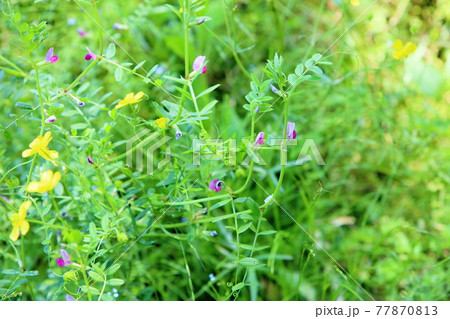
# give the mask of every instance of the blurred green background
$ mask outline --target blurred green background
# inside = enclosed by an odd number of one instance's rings
[[[328,49],[331,65],[324,67],[325,74],[320,81],[301,84],[301,93],[291,99],[289,120],[296,123],[300,150],[304,139],[313,139],[325,160],[324,167],[311,162],[287,168],[280,203],[374,299],[381,300],[444,300],[449,298],[449,229],[450,139],[449,111],[450,93],[449,29],[450,5],[447,1],[379,1],[352,24],[373,2],[361,0],[359,6],[352,6],[349,1],[246,0],[236,1],[210,0],[197,16],[210,16],[211,20],[193,28],[190,35],[190,66],[197,55],[205,55],[208,61],[208,72],[195,82],[198,92],[216,84],[222,85],[210,95],[199,100],[203,106],[213,98],[219,100],[206,126],[211,136],[225,138],[248,136],[250,117],[242,106],[250,89],[249,80],[235,62],[231,48],[234,42],[243,65],[251,73],[261,78],[267,60],[277,53],[284,57],[286,72],[292,72],[297,64]],[[233,281],[233,235],[224,222],[205,225],[152,230],[121,259],[122,267],[116,275],[126,281],[119,289],[119,300],[186,300],[192,297],[202,300],[223,300],[227,295],[227,283]],[[262,238],[260,244],[271,246],[257,257],[265,266],[248,271],[250,286],[240,292],[239,300],[366,300],[370,297],[325,254],[284,211],[274,205],[266,212],[263,230],[276,229],[276,234]],[[110,1],[98,1],[102,26],[122,47],[114,57],[119,63],[132,62],[126,51],[138,62],[145,60],[146,71],[157,63],[173,76],[184,75],[184,31],[179,19],[166,5],[168,1]],[[87,13],[72,1],[10,1],[26,23],[48,22],[48,37],[38,50],[41,57],[53,46],[60,59],[56,65],[46,68],[42,76],[43,86],[51,92],[72,82],[90,62],[82,60],[88,46],[94,53],[98,46],[97,31],[88,2],[79,1]],[[88,102],[82,116],[72,110],[69,98],[60,98],[65,110],[58,120],[62,140],[76,124],[87,122],[99,142],[106,124],[113,125],[107,140],[118,145],[112,153],[118,155],[124,150],[123,141],[132,136],[135,129],[119,119],[113,123],[107,112],[129,92],[144,91],[148,98],[140,107],[139,116],[148,121],[161,117],[153,103],[169,99],[160,88],[145,84],[140,78],[128,74],[118,83],[111,65],[104,64],[92,69],[82,83],[90,83],[79,94]],[[24,112],[14,106],[19,101],[38,106],[33,77],[12,76],[0,68],[0,174],[23,162],[21,153],[39,132],[39,120],[28,115],[13,125],[6,127]],[[34,225],[26,236],[28,268],[40,272],[30,279],[36,299],[63,299],[62,271],[53,265],[57,254],[56,234],[52,239],[53,252],[46,255],[39,228]],[[0,15],[0,54],[30,73],[30,67],[20,58],[25,53],[7,16]],[[0,204],[0,269],[17,269],[14,252],[8,238],[11,228],[8,218],[11,211]],[[29,166],[23,166],[16,169],[0,186],[0,194],[20,206]],[[277,152],[264,150],[263,155],[270,165],[255,169],[254,178],[269,191],[275,187],[280,166]],[[169,176],[174,167],[170,166],[158,175],[143,177],[129,196],[146,197],[149,191],[165,196],[165,186],[157,183]],[[82,162],[90,150],[105,154],[101,147],[61,142],[55,138],[55,147],[64,159]],[[227,167],[215,162],[194,172],[205,184],[214,169],[224,172],[228,184],[241,185],[244,179],[239,173],[242,167]],[[88,209],[90,201],[78,189],[97,187],[99,182],[90,168],[85,168],[86,180],[83,184],[70,175],[66,184],[74,189],[79,205]],[[255,130],[277,135],[282,129],[282,105],[275,103],[275,111],[262,116]],[[10,295],[15,275],[3,272],[0,276],[1,299],[31,299],[24,283],[13,290],[23,295]],[[396,39],[417,44],[417,50],[405,60],[393,60],[391,43]],[[107,239],[105,260],[117,258],[126,246]],[[244,193],[261,203],[268,195],[253,182]],[[182,208],[171,209],[162,224],[168,226],[186,215]],[[196,128],[190,127],[184,130],[185,138],[177,149],[181,154],[192,145],[186,136],[195,137]],[[212,217],[232,213],[231,207],[226,206],[210,211]],[[88,221],[72,213],[81,230],[86,231]],[[112,182],[128,179],[111,169]],[[215,229],[219,234],[215,239],[201,234]],[[121,229],[130,236],[130,221],[125,221]],[[252,235],[245,233],[241,241],[251,245]],[[164,88],[175,95],[174,84],[167,82]],[[291,147],[289,160],[295,160],[298,155]],[[87,37],[78,36],[77,27],[86,31]],[[127,27],[121,30],[113,29],[115,22]],[[64,203],[70,214],[74,204]],[[209,273],[215,274],[216,282],[210,282]],[[82,136],[85,126],[75,126]],[[180,163],[190,156],[184,154],[179,157]],[[76,20],[75,25],[67,25],[71,18]],[[0,67],[9,67],[1,61]]]

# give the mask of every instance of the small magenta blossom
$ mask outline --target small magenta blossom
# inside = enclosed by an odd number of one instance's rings
[[[64,249],[62,249],[60,250],[61,256],[63,258],[57,258],[56,261],[58,266],[60,267],[64,267],[72,263],[68,254]]]
[[[204,56],[198,56],[194,61],[193,66],[193,70],[196,71],[200,70],[200,68],[202,68],[200,72],[202,74],[207,72],[207,66],[203,64],[205,64],[206,57]]]
[[[224,185],[224,183],[219,179],[215,179],[210,182],[209,187],[212,191],[216,191],[217,192],[221,191],[221,190]]]
[[[263,145],[265,141],[264,140],[264,132],[259,132],[255,140],[254,146]]]
[[[56,121],[56,117],[53,115],[49,117],[44,121],[47,123],[52,123]]]
[[[66,294],[65,297],[66,301],[75,301],[75,297],[74,299],[70,294]]]
[[[90,157],[92,156],[87,156],[87,160],[90,164],[94,164],[94,162],[92,158]]]
[[[59,57],[57,55],[53,55],[54,51],[54,49],[52,46],[48,51],[45,57],[45,61],[48,63],[54,63],[58,61]]]
[[[82,28],[77,28],[77,33],[82,37],[86,37],[87,34],[86,33]]]
[[[295,123],[291,122],[288,122],[287,125],[287,139],[295,139],[297,135],[296,131],[295,130]]]
[[[86,48],[89,53],[85,55],[84,59],[90,61],[88,60],[94,59],[94,61],[97,57],[95,53],[91,52],[89,48],[87,46]]]

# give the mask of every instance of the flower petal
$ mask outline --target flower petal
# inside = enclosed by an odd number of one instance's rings
[[[66,250],[62,249],[60,251],[62,259],[63,259],[65,263],[71,263],[69,255]]]
[[[53,55],[54,49],[55,48],[51,47],[46,54],[45,58],[46,62],[50,62],[51,59]]]
[[[193,66],[193,70],[196,71],[200,69],[205,62],[206,58],[205,56],[198,56],[194,61]]]
[[[46,190],[41,187],[41,183],[39,182],[31,181],[33,182],[30,182],[27,188],[27,191],[33,193],[44,193],[45,191]]]
[[[144,92],[141,91],[137,93],[134,98],[137,100],[142,98],[144,96]]]
[[[26,235],[29,230],[30,226],[28,221],[24,220],[20,226],[20,230],[22,234],[22,235]]]
[[[16,241],[18,238],[20,233],[19,228],[20,227],[13,227],[13,229],[9,237],[12,241]]]
[[[25,158],[30,156],[34,154],[36,152],[31,149],[28,149],[22,152],[22,157],[24,157]]]
[[[401,40],[397,39],[393,42],[393,46],[394,50],[399,51],[401,51],[403,48],[403,44]]]

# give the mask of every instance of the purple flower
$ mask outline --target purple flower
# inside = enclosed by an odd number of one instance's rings
[[[281,90],[278,90],[275,86],[271,84],[270,86],[270,90],[271,89],[273,93],[278,94],[282,93],[279,91]]]
[[[219,234],[215,231],[210,231],[209,234],[210,236],[215,237]]]
[[[70,93],[67,93],[67,95],[75,101],[78,105],[79,106],[84,106],[85,104],[85,103]]]
[[[89,53],[85,55],[84,59],[90,61],[88,60],[94,59],[98,58],[97,57],[95,53],[91,52],[89,48],[87,46],[86,48]]]
[[[257,137],[256,137],[254,145],[256,146],[259,145],[263,145],[264,143],[264,132],[259,132],[261,133],[258,133]]]
[[[49,117],[44,121],[47,123],[52,123],[56,121],[56,117],[53,115]]]
[[[66,301],[76,301],[71,295],[67,294],[65,296]]]
[[[193,66],[193,70],[196,71],[200,70],[200,68],[202,68],[200,72],[201,73],[206,73],[207,69],[207,66],[203,64],[205,64],[206,57],[204,56],[198,56],[194,61]]]
[[[90,164],[94,164],[94,162],[92,158],[90,157],[92,156],[87,156],[87,160]]]
[[[178,127],[177,125],[173,125],[173,127],[175,130],[175,136],[176,140],[177,140],[182,137],[183,133],[182,132]]]
[[[207,19],[204,17],[202,17],[197,20],[197,25],[199,25],[203,23],[205,23],[203,22]]]
[[[78,34],[82,37],[86,37],[86,33],[83,29],[79,28],[77,28],[77,30]]]
[[[294,128],[295,128],[295,123],[291,122],[288,122],[287,125],[287,139],[295,139],[297,135],[297,134]]]
[[[56,262],[59,267],[65,267],[67,265],[72,264],[72,263],[68,254],[64,249],[62,249],[60,250],[61,256],[63,258],[57,258]]]
[[[59,57],[57,55],[53,55],[54,49],[52,46],[48,51],[45,57],[45,61],[48,63],[54,63],[58,61]]]
[[[259,112],[259,106],[257,106],[254,112],[257,113]]]
[[[224,185],[222,181],[219,180],[221,179],[215,179],[211,181],[209,185],[209,188],[213,191],[219,192],[223,186]]]

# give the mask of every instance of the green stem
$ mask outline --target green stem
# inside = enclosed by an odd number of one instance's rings
[[[92,0],[92,6],[94,10],[95,14],[95,19],[98,25],[99,37],[99,54],[100,56],[103,55],[103,31],[101,25],[100,19],[97,6],[96,4],[96,0]]]
[[[235,279],[235,283],[233,284],[237,284],[238,282],[239,261],[240,259],[240,243],[239,230],[237,217],[234,203],[233,199],[230,195],[231,200],[232,208],[234,216],[234,223],[236,231],[237,252],[237,258],[238,262],[236,265]]]
[[[90,290],[89,281],[87,275],[85,262],[82,258],[78,250],[76,250],[78,256],[80,260],[81,261],[82,261],[81,267],[81,271],[84,279],[87,292],[89,302],[90,301],[92,301],[92,298]]]
[[[194,90],[193,89],[192,84],[190,80],[188,80],[188,86],[190,90],[191,96],[193,100],[194,105],[197,113],[199,123],[201,128],[203,132],[206,132],[205,128],[201,119],[200,110],[199,112],[198,104],[196,99]]]

